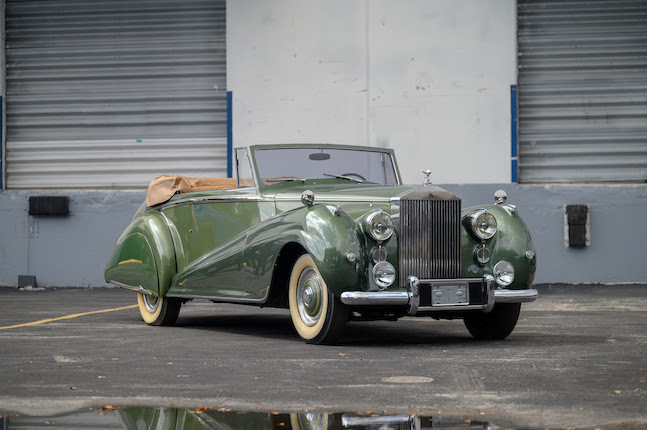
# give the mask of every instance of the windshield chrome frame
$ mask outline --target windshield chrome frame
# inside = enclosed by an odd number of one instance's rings
[[[391,160],[391,167],[393,168],[396,184],[393,185],[402,185],[401,177],[393,149],[376,147],[349,145],[325,144],[279,144],[277,145],[252,145],[248,147],[239,147],[233,149],[246,149],[250,160],[252,164],[252,168],[256,187],[260,190],[270,186],[262,183],[258,164],[256,158],[256,150],[287,149],[324,149],[347,150],[370,152],[374,152],[388,154]]]

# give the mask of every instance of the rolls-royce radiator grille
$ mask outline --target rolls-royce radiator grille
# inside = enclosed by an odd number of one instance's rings
[[[409,200],[401,199],[400,204],[399,268],[400,285],[405,286],[409,276],[414,276],[420,279],[446,279],[459,278],[461,274],[461,254],[460,237],[461,199],[441,200],[437,199],[421,200]]]

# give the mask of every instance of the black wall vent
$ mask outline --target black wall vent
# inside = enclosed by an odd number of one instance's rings
[[[69,216],[69,196],[29,196],[29,215],[48,216]]]
[[[574,205],[565,205],[565,239],[567,247],[582,248],[590,246],[590,233],[589,229],[590,221],[590,210],[588,205],[574,204]]]

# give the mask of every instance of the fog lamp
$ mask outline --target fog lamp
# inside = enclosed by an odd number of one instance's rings
[[[374,281],[379,287],[384,288],[390,286],[395,280],[396,273],[394,266],[390,263],[386,261],[382,261],[375,264],[372,272]]]
[[[491,253],[487,246],[484,245],[476,249],[476,257],[478,262],[482,265],[484,265],[489,262],[491,257]]]
[[[509,286],[514,281],[515,275],[514,268],[512,264],[506,261],[499,261],[494,267],[493,272],[496,281],[499,285],[504,286]]]

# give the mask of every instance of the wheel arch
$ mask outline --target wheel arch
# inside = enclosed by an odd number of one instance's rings
[[[284,308],[288,308],[288,284],[290,276],[290,272],[294,264],[300,256],[308,251],[299,243],[295,242],[289,242],[284,245],[280,251],[277,257],[272,276],[269,295],[266,304],[267,306]]]

